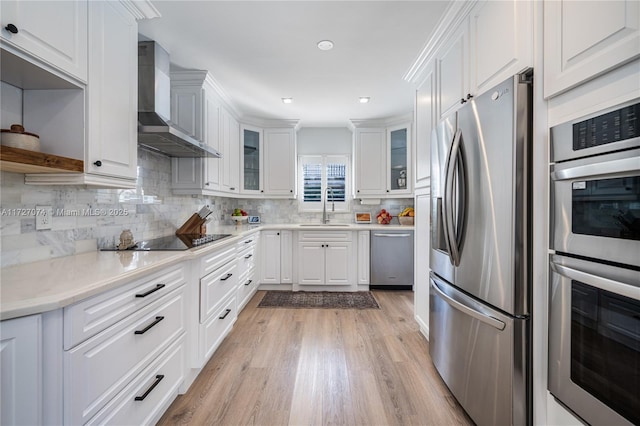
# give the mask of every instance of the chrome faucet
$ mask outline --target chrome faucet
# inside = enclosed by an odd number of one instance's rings
[[[332,204],[332,210],[330,211],[334,212],[335,210],[334,192],[331,186],[327,186],[325,190],[325,196],[323,202],[323,215],[322,220],[323,224],[328,224],[329,220],[327,216],[326,206],[326,202],[328,197],[328,192],[330,191],[331,192]]]

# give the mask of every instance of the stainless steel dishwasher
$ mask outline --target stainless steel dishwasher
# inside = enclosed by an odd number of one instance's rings
[[[370,288],[387,289],[412,289],[414,277],[414,234],[413,230],[371,230],[370,277]]]

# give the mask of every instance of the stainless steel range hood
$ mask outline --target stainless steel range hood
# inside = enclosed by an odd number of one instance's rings
[[[138,47],[138,144],[151,150],[173,157],[201,157],[220,158],[222,154],[206,144],[198,141],[172,125],[170,119],[170,103],[169,54],[159,45],[153,41],[140,41]]]

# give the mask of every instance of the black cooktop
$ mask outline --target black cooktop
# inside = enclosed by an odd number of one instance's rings
[[[174,251],[187,250],[191,248],[204,245],[230,236],[232,234],[183,234],[181,235],[175,235],[153,239],[137,242],[135,246],[126,250],[130,251]],[[102,251],[119,251],[115,246],[110,248],[103,248]]]

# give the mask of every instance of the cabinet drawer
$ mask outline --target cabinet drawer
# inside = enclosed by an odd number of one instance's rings
[[[246,248],[246,249],[238,253],[237,261],[238,265],[238,270],[239,274],[241,274],[255,266],[256,256],[256,246]]]
[[[67,350],[111,326],[120,320],[166,295],[178,287],[186,283],[184,267],[180,266],[164,270],[125,286],[120,287],[64,308],[64,349]]]
[[[237,317],[236,297],[234,296],[221,305],[221,308],[216,311],[207,322],[200,327],[200,337],[201,353],[203,357],[203,363],[207,361],[231,329]]]
[[[65,423],[82,424],[94,415],[167,347],[171,342],[184,333],[185,303],[184,286],[145,307],[134,314],[72,349],[64,353],[64,411]]]
[[[215,311],[219,309],[219,304],[236,290],[237,280],[237,266],[235,260],[218,269],[200,280],[200,323],[204,323]]]
[[[177,395],[178,389],[184,378],[185,347],[183,335],[164,352],[159,356],[124,389],[87,423],[88,425],[103,424],[123,425],[128,424],[134,425],[152,424],[156,422]]]
[[[225,264],[235,259],[236,251],[236,245],[230,245],[220,249],[213,253],[205,256],[201,259],[200,264],[200,277],[203,277],[209,274]]]
[[[352,231],[298,231],[298,240],[302,242],[307,241],[351,241],[352,237]]]
[[[255,268],[252,268],[240,277],[238,285],[237,296],[238,311],[240,311],[248,301],[257,288],[258,283],[255,272]]]
[[[237,251],[241,251],[249,247],[255,247],[259,239],[259,233],[255,233],[247,236],[237,243]]]

